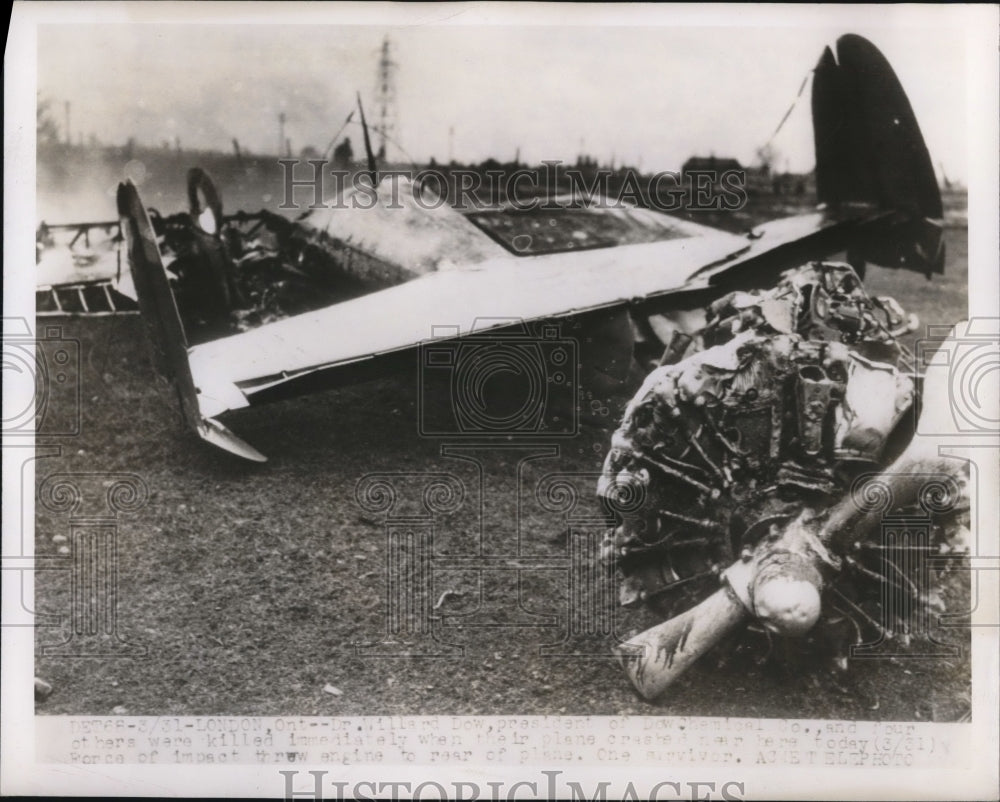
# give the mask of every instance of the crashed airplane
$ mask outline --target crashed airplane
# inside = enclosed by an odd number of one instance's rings
[[[869,615],[855,585],[867,581],[879,592],[903,594],[902,604],[940,610],[941,601],[893,564],[876,538],[880,511],[857,503],[874,479],[903,507],[925,502],[923,478],[939,481],[929,542],[912,547],[959,554],[968,505],[964,475],[927,441],[913,436],[918,418],[946,408],[941,380],[923,376],[899,338],[917,325],[892,299],[868,296],[862,282],[865,262],[931,275],[944,271],[942,204],[928,152],[904,90],[879,50],[860,36],[845,35],[823,53],[814,71],[812,95],[818,205],[814,212],[768,222],[740,236],[636,206],[574,203],[528,209],[506,203],[465,213],[447,204],[419,205],[410,187],[380,183],[369,146],[370,202],[311,209],[294,220],[267,211],[224,214],[219,193],[208,175],[196,167],[188,175],[189,211],[166,217],[144,207],[131,181],[118,187],[119,221],[39,228],[38,313],[111,313],[138,309],[145,323],[157,368],[176,390],[187,426],[203,440],[249,460],[266,458],[219,421],[221,415],[256,404],[345,385],[420,362],[422,379],[442,372],[462,399],[469,420],[439,421],[427,431],[453,434],[468,424],[480,438],[532,430],[554,437],[574,435],[573,416],[548,415],[555,402],[493,415],[478,385],[462,386],[461,360],[488,364],[496,342],[532,343],[539,376],[528,375],[531,393],[575,408],[622,385],[637,365],[648,374],[613,436],[597,491],[618,518],[605,543],[606,557],[622,575],[621,603],[651,605],[668,620],[614,648],[630,680],[647,699],[660,695],[685,669],[749,617],[777,635],[802,636],[821,625],[836,593],[857,633],[872,623],[883,639],[888,631]],[[531,374],[532,365],[507,363],[503,369]],[[846,251],[850,265],[824,261]]]
[[[817,64],[812,94],[818,203],[816,212],[772,221],[740,236],[642,208],[577,205],[549,212],[504,206],[463,213],[446,205],[431,210],[413,202],[409,192],[393,193],[382,183],[374,208],[337,207],[310,210],[294,221],[266,211],[224,215],[219,194],[207,175],[196,168],[189,175],[190,212],[164,217],[144,207],[131,181],[118,186],[121,237],[114,222],[43,227],[39,232],[39,311],[55,313],[120,311],[133,296],[146,324],[159,370],[176,387],[187,424],[202,439],[252,461],[266,458],[217,420],[222,414],[252,405],[358,381],[415,361],[415,352],[444,325],[455,324],[442,337],[535,336],[570,323],[581,344],[582,388],[600,392],[601,376],[623,378],[637,353],[660,355],[676,335],[703,323],[706,303],[732,290],[770,285],[788,268],[846,250],[855,266],[867,261],[929,274],[943,271],[942,207],[930,159],[907,98],[885,58],[864,38],[847,34]],[[106,237],[81,255],[73,248],[103,230]],[[58,234],[74,234],[68,250],[54,246]]]

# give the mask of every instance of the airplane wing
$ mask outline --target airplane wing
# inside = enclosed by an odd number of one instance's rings
[[[223,429],[213,418],[225,411],[311,390],[343,379],[343,369],[408,351],[435,336],[435,328],[447,327],[450,338],[511,326],[512,321],[525,322],[562,317],[617,305],[684,286],[694,272],[753,247],[744,238],[643,210],[607,209],[602,214],[610,218],[604,229],[629,227],[631,239],[652,240],[618,247],[594,247],[524,256],[506,253],[452,209],[432,219],[433,239],[452,238],[449,228],[453,223],[471,243],[475,234],[489,246],[476,245],[467,264],[427,271],[395,286],[219,339],[188,346],[153,228],[134,186],[129,182],[119,186],[118,205],[128,244],[129,264],[159,370],[177,386],[186,420],[201,437],[218,437]],[[226,433],[227,443],[215,443],[249,457],[255,452]],[[413,223],[407,227],[419,253],[419,226]],[[583,210],[583,229],[593,230],[591,210]],[[581,231],[580,221],[570,220],[567,231]]]
[[[676,237],[660,241],[524,258],[505,256],[486,260],[465,268],[434,272],[382,291],[192,347],[188,353],[194,374],[202,378],[201,411],[208,417],[253,403],[254,394],[310,373],[414,347],[446,328],[449,337],[459,337],[512,325],[511,321],[527,322],[569,316],[683,290],[708,286],[724,267],[733,267],[824,230],[824,215],[816,213],[777,221],[764,227],[753,240],[678,220],[664,219]]]
[[[207,377],[201,403],[203,414],[210,417],[222,411],[251,403],[255,392],[312,372],[413,347],[433,337],[435,329],[447,327],[452,338],[510,325],[511,320],[527,322],[562,317],[623,304],[631,300],[682,288],[695,271],[748,249],[745,239],[710,229],[708,234],[664,241],[523,258],[506,255],[461,268],[430,273],[402,284],[314,312],[291,317],[253,330],[191,347],[189,355],[194,375]]]

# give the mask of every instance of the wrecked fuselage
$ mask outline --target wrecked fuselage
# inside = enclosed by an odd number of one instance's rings
[[[442,253],[470,254],[472,246],[444,215],[414,214],[410,207],[382,204],[361,210],[350,204],[307,211],[293,220],[270,211],[222,216],[220,205],[207,202],[203,209],[198,196],[192,196],[192,212],[150,220],[159,237],[166,267],[177,277],[174,292],[185,328],[194,343],[244,331],[400,284],[439,268]],[[188,178],[198,186],[209,186],[208,198],[218,198],[209,178],[195,167]],[[399,236],[385,238],[385,231],[395,231]]]

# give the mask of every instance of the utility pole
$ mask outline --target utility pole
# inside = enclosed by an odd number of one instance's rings
[[[449,126],[448,149],[448,164],[450,165],[454,160],[453,146],[454,142],[454,126]]]
[[[66,100],[64,104],[65,120],[66,142],[68,146],[72,144],[70,126],[70,102]]]
[[[286,142],[284,131],[284,127],[286,120],[286,116],[283,111],[278,113],[279,129],[279,136],[278,153],[279,157],[285,148]]]

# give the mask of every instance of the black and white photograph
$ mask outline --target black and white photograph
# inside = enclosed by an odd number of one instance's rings
[[[517,4],[38,3],[16,3],[6,55],[3,485],[4,793],[407,798],[997,798],[1000,373],[997,6],[644,6]]]

